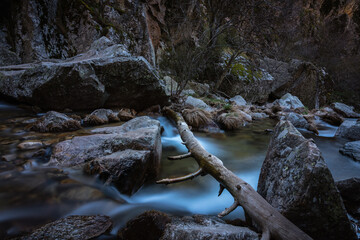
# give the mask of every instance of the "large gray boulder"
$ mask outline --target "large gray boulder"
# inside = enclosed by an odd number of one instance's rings
[[[122,193],[131,194],[141,187],[143,183],[156,177],[158,173],[160,165],[161,153],[160,125],[159,121],[150,119],[149,117],[138,117],[118,127],[110,127],[97,129],[94,135],[75,137],[72,139],[61,142],[55,145],[48,165],[52,166],[67,167],[83,167],[85,172],[91,174],[99,174],[101,179],[109,183],[114,183]]]
[[[352,158],[356,161],[359,161],[360,163],[360,141],[352,141],[354,142],[349,142],[344,145],[339,151],[339,152]]]
[[[339,193],[336,187],[332,176],[322,156],[320,151],[314,143],[312,139],[305,139],[289,121],[280,121],[275,128],[268,150],[265,160],[261,169],[258,185],[258,191],[270,204],[281,212],[287,218],[315,239],[355,239],[355,234],[352,228]]]
[[[164,85],[158,77],[156,72],[147,61],[144,57],[133,57],[126,51],[122,45],[114,45],[103,49],[97,50],[92,48],[87,52],[66,60],[60,60],[46,61],[39,63],[18,65],[5,67],[0,67],[0,93],[5,96],[16,100],[22,102],[38,106],[44,109],[61,110],[67,108],[75,110],[88,109],[94,109],[102,107],[126,107],[140,109],[144,109],[150,106],[159,104],[162,105],[167,104],[168,98],[166,94]]]
[[[335,135],[338,137],[340,137],[351,140],[355,141],[356,140],[360,140],[360,121],[349,120],[345,120],[339,127]]]
[[[299,128],[303,128],[307,129],[309,126],[309,124],[305,118],[301,115],[297,113],[291,112],[283,117],[282,120],[286,120],[291,122],[295,127]]]
[[[350,106],[347,105],[342,103],[336,102],[331,105],[331,106],[335,111],[347,118],[360,118],[360,114],[355,112],[354,111],[354,107]]]
[[[148,211],[133,219],[128,222],[125,228],[120,231],[119,234],[120,239],[133,240],[194,240],[192,239],[201,240],[259,240],[259,235],[253,231],[245,227],[240,227],[228,224],[219,218],[210,216],[195,215],[193,216],[186,216],[181,218],[172,216],[156,211]]]

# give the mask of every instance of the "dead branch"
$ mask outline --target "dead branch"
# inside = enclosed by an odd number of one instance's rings
[[[191,157],[193,155],[190,153],[186,153],[186,154],[175,156],[168,156],[168,159],[171,160],[179,160]]]
[[[307,240],[312,239],[305,233],[283,216],[274,208],[246,182],[238,177],[224,166],[222,161],[215,156],[207,152],[197,140],[180,114],[175,112],[169,108],[165,108],[164,111],[169,117],[175,121],[181,137],[192,156],[197,162],[201,168],[197,172],[180,178],[170,179],[165,179],[158,182],[168,184],[187,180],[204,173],[212,176],[225,188],[230,192],[234,199],[234,204],[218,215],[224,216],[232,211],[238,206],[242,206],[246,214],[250,216],[253,222],[263,234],[262,239],[282,239],[280,240],[291,239]],[[222,191],[220,187],[220,195]]]
[[[169,178],[160,180],[155,183],[159,184],[169,184],[181,182],[188,180],[191,180],[196,177],[203,174],[203,170],[201,167],[195,172],[181,177],[173,178]]]

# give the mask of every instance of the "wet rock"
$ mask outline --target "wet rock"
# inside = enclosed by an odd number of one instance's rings
[[[45,145],[40,141],[25,141],[27,142],[23,142],[17,145],[18,148],[22,150],[30,150],[42,148]]]
[[[84,136],[78,137],[58,143],[54,148],[49,164],[62,167],[83,167],[86,163],[85,171],[91,174],[100,173],[101,178],[107,181],[115,183],[119,188],[119,190],[125,193],[132,193],[138,189],[143,183],[157,176],[160,167],[161,151],[160,126],[159,121],[150,119],[149,117],[138,117],[118,127],[113,127],[101,128],[93,130],[94,135]]]
[[[354,112],[354,107],[350,106],[347,105],[342,103],[337,102],[332,104],[331,103],[331,107],[337,112],[347,118],[359,118],[360,116],[358,113]]]
[[[276,104],[283,108],[294,109],[299,108],[303,108],[305,107],[301,101],[300,101],[298,97],[294,96],[289,93],[287,93],[279,99],[275,101]]]
[[[90,114],[86,116],[84,120],[84,124],[88,126],[92,126],[101,125],[113,122],[117,122],[120,121],[118,114],[109,109],[97,109]]]
[[[1,158],[2,161],[10,162],[15,160],[17,157],[17,155],[15,154],[6,154],[8,155],[3,155]]]
[[[188,96],[185,102],[185,105],[190,106],[196,108],[202,109],[206,111],[211,112],[213,109],[209,106],[202,100],[197,98],[191,97],[193,96]]]
[[[148,211],[127,222],[126,227],[118,232],[119,239],[124,240],[157,240],[161,239],[166,227],[166,225],[172,221],[170,216],[164,213],[156,211]]]
[[[332,109],[327,107],[324,107],[326,108],[320,110],[316,112],[315,113],[316,116],[318,116],[324,121],[332,125],[339,126],[344,122],[344,121],[343,117],[339,116],[341,115],[339,114]]]
[[[234,98],[228,99],[233,102],[238,106],[242,106],[247,105],[247,103],[245,99],[241,96],[239,95],[235,95],[237,96],[232,97]]]
[[[182,217],[182,218],[170,216],[156,211],[149,211],[128,222],[126,228],[119,232],[120,239],[135,240],[155,239],[166,240],[190,240],[194,239],[201,240],[252,240],[259,239],[259,235],[256,233],[245,227],[240,227],[231,225],[216,217],[198,215]],[[142,231],[142,229],[148,229],[148,231]],[[146,235],[145,232],[152,233]]]
[[[347,210],[351,215],[359,220],[360,218],[360,179],[358,178],[352,178],[344,180],[343,180],[336,182],[336,185],[339,190],[345,206]]]
[[[360,140],[360,121],[349,120],[345,120],[339,127],[335,135],[338,137],[340,137],[355,141],[356,140]]]
[[[107,183],[113,183],[120,191],[122,193],[130,195],[137,191],[144,183],[145,181],[149,179],[148,174],[156,172],[158,166],[153,164],[152,156],[150,151],[146,151],[136,150],[127,149],[127,150],[115,152],[115,153],[102,157],[97,158],[92,161],[84,165],[84,171],[89,174],[99,174],[100,179]]]
[[[104,107],[110,108],[119,107],[128,107],[138,109],[142,109],[157,104],[164,105],[168,103],[168,97],[165,93],[164,86],[158,77],[156,72],[146,60],[142,57],[134,57],[124,50],[123,45],[114,45],[100,51],[92,49],[87,52],[66,60],[51,61],[38,63],[4,67],[0,68],[0,93],[7,97],[15,99],[20,102],[36,105],[44,109],[48,109],[61,110],[66,108],[70,108],[74,110],[93,109]]]
[[[164,234],[161,239],[164,240],[190,240],[194,239],[205,240],[245,240],[254,240],[259,239],[258,234],[251,230],[245,227],[240,227],[227,224],[222,220],[216,217],[195,215],[190,217],[176,218],[172,220],[172,222],[167,225]]]
[[[112,223],[110,217],[98,215],[94,216],[84,216],[72,215],[47,224],[40,228],[36,230],[28,236],[23,237],[19,238],[23,240],[34,239],[47,239],[51,240],[60,239],[85,239],[92,239],[101,235],[107,232],[111,229]]]
[[[289,121],[280,121],[275,128],[268,150],[266,158],[261,169],[258,186],[258,191],[270,204],[281,212],[287,218],[315,239],[355,239],[355,235],[348,218],[342,200],[333,180],[332,176],[317,147],[314,143],[312,139],[305,139]]]
[[[339,151],[342,154],[350,157],[356,161],[360,162],[360,141],[352,141],[354,142],[349,142],[344,145]]]
[[[74,131],[80,129],[81,127],[80,121],[74,119],[64,114],[53,111],[49,111],[43,116],[34,123],[27,126],[28,129],[31,130],[41,132],[59,132]]]

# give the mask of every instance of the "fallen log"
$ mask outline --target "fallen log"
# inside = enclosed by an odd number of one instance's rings
[[[262,240],[279,239],[283,240],[292,239],[306,240],[313,239],[283,216],[274,208],[246,182],[238,177],[224,166],[222,161],[215,156],[207,152],[197,140],[180,114],[169,108],[164,109],[165,114],[175,121],[180,135],[189,152],[176,158],[175,156],[171,159],[182,159],[186,157],[192,157],[197,161],[199,168],[196,172],[179,178],[165,179],[158,181],[159,184],[169,184],[189,180],[201,175],[209,174],[217,180],[220,184],[219,197],[223,190],[227,189],[234,198],[234,203],[217,216],[221,217],[225,216],[235,210],[238,206],[242,206],[246,214],[250,217],[254,224],[262,233]]]

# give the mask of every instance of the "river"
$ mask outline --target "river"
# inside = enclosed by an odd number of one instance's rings
[[[38,157],[31,152],[19,150],[16,146],[20,142],[27,139],[38,139],[49,143],[88,133],[90,129],[83,129],[76,132],[59,134],[38,134],[30,133],[24,130],[25,123],[30,122],[41,114],[34,115],[32,112],[0,101],[0,155],[15,156],[10,162],[0,161],[0,237],[11,236],[64,216],[78,214],[86,215],[91,214],[102,214],[110,216],[114,223],[112,237],[130,219],[147,210],[155,209],[176,215],[201,214],[215,215],[231,205],[233,200],[229,193],[225,192],[218,198],[219,184],[210,176],[199,177],[191,181],[169,185],[158,185],[151,183],[144,186],[131,197],[120,194],[114,187],[104,186],[94,177],[85,176],[81,171],[69,169],[62,171],[44,166],[51,153],[51,147],[47,147],[45,155]],[[214,135],[202,133],[195,134],[206,150],[223,160],[225,166],[256,188],[261,166],[265,156],[271,135],[264,131],[275,127],[276,121],[268,120],[256,121],[235,132]],[[300,131],[307,137],[312,137],[320,149],[336,181],[352,177],[360,177],[360,164],[340,154],[337,150],[342,146],[343,141],[334,137],[337,128],[320,121],[319,137],[304,130]],[[179,161],[167,161],[167,156],[180,154],[187,152],[174,125],[164,117],[158,117],[164,129],[162,136],[163,151],[160,178],[183,175],[197,170],[197,163],[192,159],[186,159]],[[243,211],[239,208],[226,218],[243,218]]]

